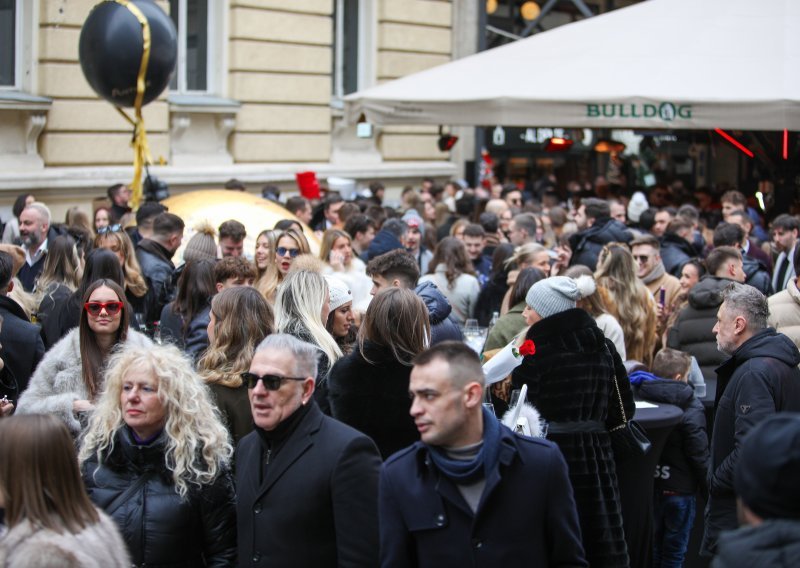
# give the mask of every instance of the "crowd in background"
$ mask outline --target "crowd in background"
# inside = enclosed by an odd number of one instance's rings
[[[0,452],[31,467],[31,479],[57,496],[42,500],[0,462],[0,491],[10,537],[52,539],[36,530],[77,535],[59,540],[59,552],[86,566],[98,540],[119,554],[95,565],[235,565],[342,565],[437,565],[435,529],[450,526],[452,540],[482,566],[510,561],[599,566],[629,566],[611,433],[635,415],[634,398],[678,406],[684,413],[658,461],[654,498],[654,565],[682,566],[696,515],[696,494],[708,498],[702,553],[728,567],[732,542],[720,534],[737,529],[736,501],[743,498],[769,550],[798,555],[798,539],[800,506],[774,504],[772,494],[748,489],[742,446],[749,432],[778,411],[800,412],[800,291],[798,283],[800,219],[786,213],[767,218],[754,201],[735,189],[691,195],[679,186],[662,185],[627,196],[571,184],[561,194],[551,179],[530,187],[497,184],[475,189],[425,178],[419,187],[403,188],[396,206],[388,206],[381,183],[350,200],[330,191],[317,201],[294,195],[283,202],[288,215],[257,235],[254,250],[245,250],[246,228],[238,219],[191,228],[157,201],[129,210],[130,190],[122,184],[108,188],[108,203],[89,214],[73,207],[62,224],[33,195],[20,195],[0,244],[0,335],[2,414]],[[515,455],[546,461],[560,501],[549,503],[546,493],[515,504],[510,495],[494,495],[504,510],[538,509],[530,544],[484,508],[495,482],[514,487]],[[548,441],[527,447],[497,424],[482,404],[487,401],[501,418],[520,387],[549,427]],[[456,509],[421,503],[409,509],[412,477],[427,491],[426,471],[450,480]],[[511,350],[520,361],[488,389],[477,365]],[[46,445],[65,480],[50,480],[49,465],[8,447]],[[477,353],[457,348],[475,328],[486,330]],[[799,467],[797,431],[778,468]],[[496,523],[479,539],[460,516]],[[413,448],[425,452],[424,467],[409,457]],[[713,411],[713,433],[708,430],[703,403]],[[306,459],[291,480],[280,476]],[[4,549],[0,536],[0,560],[15,565]],[[314,231],[320,247],[308,243]]]

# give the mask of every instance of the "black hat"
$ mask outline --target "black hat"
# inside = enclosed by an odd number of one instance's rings
[[[742,444],[734,484],[735,492],[755,514],[763,518],[800,518],[800,414],[783,412],[769,417],[761,422],[748,433]]]

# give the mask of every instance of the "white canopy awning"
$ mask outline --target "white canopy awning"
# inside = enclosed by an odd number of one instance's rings
[[[800,0],[651,0],[561,27],[346,96],[348,119],[355,122],[362,113],[374,124],[411,124],[536,126],[686,129],[800,130]]]

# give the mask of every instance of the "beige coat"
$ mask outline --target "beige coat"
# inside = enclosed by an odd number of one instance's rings
[[[100,522],[86,528],[77,534],[73,534],[66,530],[61,534],[48,529],[36,528],[30,522],[25,521],[12,528],[4,537],[0,538],[0,568],[125,568],[131,565],[125,545],[114,522],[106,515],[98,510]]]
[[[786,289],[768,298],[769,312],[768,324],[779,332],[787,336],[800,348],[800,293],[795,279],[789,281]]]

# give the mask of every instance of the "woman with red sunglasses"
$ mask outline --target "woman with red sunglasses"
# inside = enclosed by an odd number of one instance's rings
[[[141,346],[151,345],[151,341],[143,335],[129,328],[131,310],[123,290],[117,283],[103,278],[92,283],[84,294],[79,326],[73,329],[47,352],[32,377],[28,387],[20,397],[17,412],[24,414],[54,414],[63,420],[74,436],[78,435],[85,426],[103,385],[102,369],[110,353],[119,345],[125,343]]]

